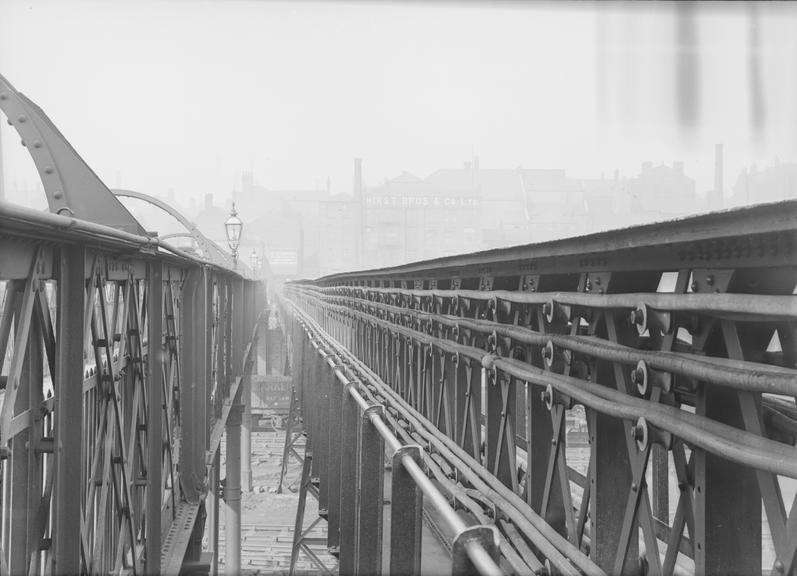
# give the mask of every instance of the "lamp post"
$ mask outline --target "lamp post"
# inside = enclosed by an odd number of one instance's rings
[[[243,223],[238,217],[234,202],[233,201],[232,209],[229,217],[225,223],[225,227],[227,240],[232,253],[233,263],[234,269],[236,266],[238,254],[238,248],[240,240]]]

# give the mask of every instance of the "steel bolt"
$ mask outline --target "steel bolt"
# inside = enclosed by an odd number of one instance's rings
[[[638,486],[636,482],[633,482],[631,486],[632,491],[636,492],[638,490]]]
[[[707,285],[712,286],[714,285],[714,276],[710,274],[709,274],[706,279],[706,281]]]
[[[631,427],[630,434],[631,438],[636,441],[644,439],[644,429],[640,426],[635,424]]]
[[[592,288],[592,282],[589,280],[586,281],[585,289],[586,291],[590,291]]]
[[[631,379],[634,384],[639,385],[644,382],[644,371],[640,368],[635,368],[631,370]]]
[[[776,560],[773,566],[774,570],[778,573],[782,573],[781,574],[785,572],[785,567],[784,563],[780,560]]]
[[[546,302],[543,306],[543,313],[547,315],[550,315],[552,311],[552,305],[550,302]]]
[[[542,349],[542,354],[543,358],[548,359],[552,358],[552,350],[548,346],[544,346]]]
[[[698,289],[699,287],[697,282],[693,281],[690,285],[692,292],[698,292]]]
[[[636,325],[641,325],[644,320],[644,314],[642,310],[638,309],[635,309],[630,312],[629,316],[629,320],[631,324]]]

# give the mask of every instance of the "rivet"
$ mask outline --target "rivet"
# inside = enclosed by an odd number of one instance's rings
[[[636,492],[638,488],[638,487],[637,483],[633,482],[631,486],[632,491]]]
[[[690,286],[693,293],[694,292],[698,292],[698,283],[693,281]]]
[[[22,115],[21,114],[18,118],[18,122],[22,123],[26,122],[27,119],[26,116]]]
[[[55,191],[53,195],[55,199],[59,199],[63,198],[63,193],[60,191]]]
[[[0,100],[6,100],[8,97],[9,96],[5,93],[0,93]]]
[[[33,147],[38,149],[39,148],[42,146],[41,141],[37,140],[35,140],[33,144]]]
[[[785,567],[784,563],[780,560],[776,560],[773,566],[774,570],[779,573],[784,573],[785,569]]]
[[[714,276],[710,274],[709,274],[706,279],[706,283],[710,286],[712,286],[714,283]]]
[[[53,167],[49,166],[47,166],[46,168],[45,166],[44,172],[47,174],[52,174],[54,170]]]

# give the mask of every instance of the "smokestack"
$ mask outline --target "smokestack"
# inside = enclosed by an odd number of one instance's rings
[[[715,144],[715,166],[714,189],[711,200],[711,209],[722,209],[724,192],[723,193],[724,185],[723,178],[724,174],[723,163],[723,144]]]
[[[354,158],[354,171],[353,194],[355,199],[361,198],[362,194],[362,158]]]

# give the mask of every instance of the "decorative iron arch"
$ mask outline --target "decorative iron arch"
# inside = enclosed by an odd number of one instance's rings
[[[213,263],[227,267],[232,267],[232,257],[214,242],[202,234],[196,225],[184,216],[172,206],[161,200],[148,194],[126,189],[114,189],[110,191],[116,198],[123,197],[137,199],[148,203],[162,210],[174,218],[187,229],[187,233],[179,236],[187,236],[192,238],[200,248],[205,258]]]

